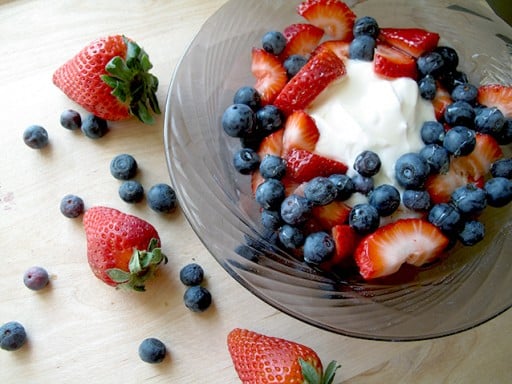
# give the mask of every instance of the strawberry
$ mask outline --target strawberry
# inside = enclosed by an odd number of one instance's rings
[[[351,260],[360,240],[360,235],[347,224],[343,224],[339,225],[335,225],[331,231],[332,237],[335,243],[335,252],[333,258],[321,264],[321,269],[328,270],[337,265],[344,264],[348,261]]]
[[[356,17],[355,13],[343,2],[338,0],[305,0],[297,8],[299,14],[315,26],[323,29],[325,33],[335,39],[350,41],[353,36],[353,28]]]
[[[345,173],[348,168],[344,163],[322,156],[306,150],[293,148],[286,157],[287,165],[287,174],[295,180],[299,182],[307,181],[317,176],[327,176],[338,173]]]
[[[346,71],[344,63],[336,54],[329,50],[323,50],[309,59],[309,60],[289,82],[283,88],[274,101],[274,105],[287,115],[291,114],[294,110],[303,110],[333,81],[345,75]]]
[[[256,80],[254,87],[260,95],[262,104],[264,105],[271,104],[285,85],[288,80],[286,71],[278,57],[262,49],[256,48],[252,48],[252,54],[251,71]]]
[[[480,179],[488,174],[492,163],[503,156],[503,152],[497,141],[491,135],[487,134],[477,133],[475,147],[469,155],[456,157],[451,160],[452,167],[460,174],[466,174],[475,179]]]
[[[512,85],[491,84],[486,85],[479,86],[477,100],[479,103],[488,107],[497,107],[508,119],[512,118]]]
[[[454,169],[453,165],[451,163],[448,171],[445,173],[430,175],[425,182],[425,188],[431,198],[432,203],[436,204],[450,201],[451,195],[456,189],[469,183],[473,184],[478,187],[483,187],[484,183],[484,178],[475,178],[469,175],[465,172],[460,172]]]
[[[330,231],[334,226],[344,224],[348,222],[348,219],[351,208],[346,204],[344,202],[335,200],[328,204],[327,205],[315,206],[312,209],[312,215],[316,220],[320,224],[324,230]]]
[[[378,44],[375,51],[373,64],[375,73],[386,78],[391,78],[408,77],[413,79],[417,79],[417,71],[416,60],[411,56],[398,49],[386,44]]]
[[[349,51],[350,43],[346,41],[338,40],[329,40],[321,43],[312,53],[313,56],[321,51],[321,50],[326,49],[330,50],[336,54],[340,59],[345,60],[350,57]]]
[[[438,121],[442,121],[444,118],[444,113],[447,106],[453,102],[451,98],[450,92],[443,87],[439,82],[436,82],[436,93],[434,98],[432,102],[434,108],[435,116]]]
[[[129,288],[138,291],[145,291],[144,283],[152,277],[161,262],[167,263],[167,257],[161,253],[159,235],[154,227],[144,220],[108,207],[97,206],[87,210],[83,217],[83,222],[87,240],[87,254],[89,265],[95,276],[107,284],[112,286]]]
[[[308,347],[298,343],[284,339],[260,334],[250,330],[235,328],[227,335],[227,345],[236,371],[241,381],[245,384],[286,383],[307,383],[311,384],[332,383],[337,369],[339,365],[334,361],[329,364],[324,375],[322,363],[315,351]]]
[[[398,271],[403,262],[416,266],[421,266],[434,260],[439,257],[449,244],[449,240],[437,227],[425,220],[412,218],[410,219],[402,219],[383,226],[362,239],[357,248],[354,256],[361,275],[365,280],[390,275]]]
[[[438,44],[440,37],[437,33],[418,28],[381,28],[380,31],[379,39],[399,49],[416,58],[429,51],[433,50]]]
[[[284,29],[283,33],[287,40],[286,47],[281,55],[281,59],[285,59],[290,56],[296,54],[307,56],[315,49],[324,34],[323,30],[310,24],[297,23],[290,25]]]
[[[284,130],[282,138],[283,154],[285,155],[293,148],[300,149],[304,149],[309,151],[313,151],[319,138],[320,134],[313,118],[305,112],[301,110],[298,110],[289,115],[285,122]]]
[[[144,123],[152,123],[154,120],[150,110],[159,115],[160,111],[156,95],[158,84],[158,79],[148,72],[152,67],[146,52],[133,41],[123,36],[115,35],[95,40],[85,47],[76,55],[54,72],[52,82],[70,98],[89,112],[106,120],[122,120],[134,116]]]

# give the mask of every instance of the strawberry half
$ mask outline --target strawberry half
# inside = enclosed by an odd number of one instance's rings
[[[323,30],[310,24],[297,23],[290,25],[284,29],[283,33],[287,40],[286,46],[283,52],[280,56],[283,60],[292,55],[297,54],[307,56],[315,49],[324,34]]]
[[[262,105],[271,104],[279,93],[283,88],[288,80],[286,71],[278,57],[262,49],[252,48],[252,54],[251,71],[256,80],[254,87],[260,94]]]
[[[475,147],[469,155],[456,157],[451,160],[451,163],[454,170],[460,174],[466,174],[475,179],[479,179],[486,176],[490,170],[491,164],[503,156],[503,152],[497,141],[492,136],[487,134],[477,133]]]
[[[375,73],[383,77],[392,78],[408,77],[413,79],[417,79],[417,71],[416,60],[411,56],[398,49],[395,48],[389,45],[382,44],[378,44],[375,51],[373,64]]]
[[[342,174],[346,172],[348,168],[344,163],[328,158],[303,149],[292,148],[286,157],[287,165],[287,174],[292,178],[298,182],[302,182],[307,181],[317,176],[329,176],[333,174],[341,173]]]
[[[475,178],[469,175],[465,172],[460,172],[454,169],[453,165],[451,163],[448,171],[445,173],[432,175],[428,177],[425,183],[425,190],[429,193],[432,203],[435,204],[449,202],[451,198],[452,193],[458,188],[469,184],[473,184],[478,187],[483,187],[484,183],[484,178]]]
[[[332,82],[340,78],[346,74],[346,69],[343,61],[339,58],[331,50],[323,50],[312,57],[284,87],[275,100],[274,105],[280,109],[286,116],[297,110],[303,110]]]
[[[440,38],[439,34],[418,28],[381,28],[380,31],[379,39],[399,49],[416,58],[417,58],[423,54],[432,50],[437,46]]]
[[[345,41],[341,40],[330,40],[322,42],[313,52],[312,56],[320,52],[324,49],[328,49],[337,55],[340,59],[345,60],[349,58],[350,56],[349,52],[350,42]]]
[[[348,205],[341,201],[336,200],[326,205],[318,206],[314,206],[312,209],[312,215],[316,220],[317,222],[324,230],[329,231],[337,225],[347,224],[348,220],[351,209]]]
[[[416,266],[421,266],[434,260],[439,257],[449,244],[449,239],[434,225],[422,219],[402,219],[379,228],[374,232],[362,239],[357,248],[354,257],[360,273],[364,279],[371,279],[390,275],[398,271],[403,262]]]
[[[432,100],[432,104],[434,108],[435,116],[437,121],[443,121],[445,111],[447,106],[453,103],[450,93],[438,82],[436,82],[436,91],[434,99]]]
[[[331,234],[335,244],[335,251],[334,255],[331,259],[320,265],[321,269],[328,270],[339,265],[344,264],[352,260],[355,251],[361,239],[361,236],[347,224],[343,224],[334,226],[331,231]]]
[[[306,0],[299,5],[297,9],[299,14],[312,24],[324,30],[326,34],[335,39],[350,41],[353,36],[353,28],[356,17],[355,14],[344,2],[337,0]]]
[[[304,149],[309,151],[313,151],[320,136],[318,129],[314,120],[309,114],[301,110],[297,110],[288,116],[286,120],[282,137],[282,152],[284,156],[293,148],[300,149]]]
[[[496,107],[502,112],[504,116],[508,118],[512,118],[512,86],[508,86],[499,84],[491,84],[487,85],[479,86],[477,100],[479,103],[488,107]]]

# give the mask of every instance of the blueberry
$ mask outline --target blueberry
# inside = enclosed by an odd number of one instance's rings
[[[260,173],[262,177],[266,179],[271,178],[278,179],[278,180],[282,179],[286,172],[286,161],[282,158],[278,156],[267,154],[261,161],[259,168]]]
[[[233,104],[243,104],[247,105],[254,111],[258,110],[261,105],[261,96],[257,90],[253,87],[247,86],[243,86],[236,91],[233,100]]]
[[[325,232],[320,231],[312,233],[306,237],[303,250],[304,254],[304,261],[308,263],[317,265],[332,258],[334,254],[335,246],[334,240],[331,235]]]
[[[256,122],[253,110],[247,104],[233,104],[225,110],[222,116],[222,126],[227,135],[234,137],[246,137],[252,134],[256,127]]]
[[[262,224],[264,228],[271,230],[276,230],[281,226],[282,222],[281,215],[280,217],[280,212],[273,210],[269,210],[263,209],[260,216],[261,224]]]
[[[476,136],[474,131],[463,126],[455,126],[447,131],[445,137],[443,141],[443,146],[447,151],[455,156],[463,156],[467,155],[471,153],[475,147],[476,143]]]
[[[31,125],[24,130],[23,135],[23,140],[26,145],[33,149],[41,149],[45,147],[49,144],[48,132],[42,126],[36,125]]]
[[[60,210],[63,215],[68,218],[76,218],[80,216],[84,211],[84,204],[83,199],[73,194],[69,194],[64,196],[61,200],[60,205]]]
[[[444,65],[444,60],[441,54],[435,51],[431,51],[423,54],[417,59],[417,66],[419,71],[422,76],[429,75],[436,77],[441,71]]]
[[[478,94],[478,88],[473,85],[469,83],[461,84],[455,86],[451,93],[451,98],[455,101],[462,101],[466,102],[470,104],[475,104]]]
[[[286,37],[282,33],[278,31],[269,31],[263,35],[262,40],[262,46],[264,50],[272,54],[276,55],[280,55],[283,51],[286,45],[287,41]]]
[[[461,71],[455,70],[451,70],[447,71],[444,71],[440,74],[439,74],[438,78],[443,87],[444,87],[450,92],[458,85],[468,83],[468,79],[467,74]]]
[[[326,205],[332,202],[336,198],[336,194],[337,190],[335,185],[326,177],[320,177],[320,176],[312,179],[307,183],[304,189],[304,195],[309,201],[315,205]]]
[[[494,177],[503,177],[508,179],[512,179],[512,158],[502,158],[492,163],[490,169],[491,175]]]
[[[286,71],[288,78],[291,78],[296,75],[307,62],[308,60],[305,56],[297,54],[293,54],[295,55],[290,55],[283,63],[283,65]]]
[[[37,266],[33,266],[26,270],[23,276],[23,281],[25,286],[30,289],[36,291],[40,290],[44,288],[48,285],[49,281],[49,277],[48,273],[44,268]]]
[[[378,173],[381,167],[381,161],[378,155],[372,151],[366,150],[358,154],[354,162],[353,168],[360,174],[366,177],[371,177]]]
[[[122,200],[127,203],[137,203],[143,200],[144,194],[144,189],[141,183],[137,181],[133,180],[124,181],[119,187],[118,194]]]
[[[279,180],[273,179],[267,179],[258,186],[256,190],[255,197],[256,200],[260,205],[263,209],[275,209],[279,207],[285,196],[285,189],[283,184]]]
[[[371,61],[373,60],[374,52],[376,45],[376,39],[368,35],[359,35],[352,40],[349,46],[349,57],[354,60]]]
[[[184,266],[180,271],[180,281],[185,285],[190,286],[199,285],[202,283],[204,276],[204,270],[199,264],[195,263],[191,263]]]
[[[81,128],[82,121],[81,119],[81,115],[76,111],[71,109],[67,109],[62,112],[60,116],[60,124],[65,128],[71,130],[76,130]]]
[[[160,213],[169,213],[173,212],[176,208],[177,204],[177,198],[176,194],[174,190],[171,186],[163,183],[159,183],[152,186],[149,190],[146,197],[149,207],[154,211]]]
[[[356,37],[362,35],[366,35],[370,36],[375,39],[379,36],[380,30],[379,26],[377,22],[373,17],[368,16],[364,16],[355,20],[353,28],[353,35]]]
[[[85,117],[82,123],[81,127],[81,131],[89,138],[93,139],[97,139],[103,137],[108,131],[108,126],[107,121],[95,115],[90,114]]]
[[[488,180],[487,180],[484,186],[484,189],[486,193],[487,201],[488,205],[492,207],[502,207],[508,204],[512,199],[512,181],[506,178],[502,177],[494,177]]]
[[[211,304],[212,300],[211,294],[206,288],[199,285],[194,285],[196,286],[191,286],[186,289],[183,299],[184,299],[185,306],[194,312],[202,312],[209,308]]]
[[[445,203],[440,203],[432,206],[428,214],[428,221],[439,228],[443,232],[447,234],[452,234],[458,232],[463,222],[460,213],[456,207],[451,204]]]
[[[444,66],[443,67],[444,70],[451,71],[456,70],[457,67],[459,63],[459,58],[457,53],[456,50],[450,47],[444,46],[436,46],[433,51],[439,53],[443,59]]]
[[[485,208],[487,204],[486,195],[485,191],[483,189],[479,188],[472,184],[468,184],[455,189],[451,196],[451,203],[463,214],[478,214],[482,212]]]
[[[424,190],[418,190],[406,189],[402,194],[402,201],[405,207],[414,211],[426,211],[430,208],[431,204],[430,194]]]
[[[474,121],[474,129],[479,132],[492,135],[494,137],[499,137],[499,136],[505,125],[506,119],[502,112],[498,108],[494,107],[491,108],[485,107],[477,110],[476,115]]]
[[[475,112],[474,108],[468,103],[464,101],[456,101],[446,106],[444,113],[444,118],[447,123],[452,126],[456,126],[459,125],[471,128],[474,126]]]
[[[297,227],[286,224],[279,228],[278,234],[281,244],[286,248],[290,249],[294,249],[298,248],[303,245],[305,240],[304,235],[301,230]]]
[[[14,351],[20,348],[25,344],[27,336],[24,327],[19,322],[11,321],[4,324],[0,327],[0,348],[9,351]]]
[[[336,189],[336,199],[341,201],[346,200],[355,192],[355,187],[352,179],[348,175],[342,174],[334,174],[329,176],[329,180],[335,185]]]
[[[138,353],[141,360],[147,363],[153,364],[157,363],[161,363],[164,359],[166,355],[166,347],[164,343],[159,340],[155,338],[145,338],[141,343],[138,349]]]
[[[372,232],[376,230],[380,223],[379,213],[375,207],[371,205],[366,203],[354,205],[349,214],[349,224],[354,230],[360,234],[367,234]]]
[[[310,201],[306,198],[295,194],[291,194],[284,199],[281,205],[280,213],[283,221],[291,225],[296,225],[304,222],[310,217],[311,213],[312,205]]]
[[[234,153],[233,158],[233,164],[235,168],[239,173],[244,174],[249,174],[258,168],[260,164],[260,160],[259,156],[255,150],[248,148],[242,148]]]
[[[113,177],[120,180],[127,180],[132,179],[136,175],[137,171],[138,165],[134,157],[128,154],[119,154],[112,159],[110,163],[110,172]]]
[[[512,143],[512,119],[507,119],[502,129],[499,134],[495,137],[499,144],[502,145],[507,145],[511,143]]]
[[[438,144],[428,144],[419,151],[420,155],[424,158],[428,165],[431,173],[444,173],[448,170],[450,158],[449,153],[444,147]]]
[[[370,193],[373,190],[374,186],[374,181],[372,177],[366,177],[358,173],[352,177],[352,182],[354,186],[354,191],[366,195]]]
[[[436,95],[437,89],[436,81],[432,75],[427,75],[423,77],[418,81],[418,87],[420,96],[424,99],[427,100],[432,100],[434,99]]]
[[[255,116],[256,123],[260,131],[262,131],[263,135],[267,135],[277,130],[282,126],[284,119],[282,112],[276,107],[274,105],[268,104],[256,111]]]
[[[395,164],[395,177],[398,183],[403,187],[407,189],[421,189],[423,186],[430,171],[428,164],[424,158],[420,154],[411,152],[403,155],[398,158]]]
[[[443,125],[437,121],[433,120],[428,120],[430,121],[425,121],[422,125],[420,130],[420,134],[422,139],[425,144],[442,144],[445,136],[445,130]]]
[[[399,191],[394,186],[387,184],[382,184],[378,186],[370,193],[368,201],[370,205],[376,208],[380,216],[388,216],[395,212],[399,205],[401,200]]]
[[[483,224],[478,221],[473,220],[465,223],[463,228],[458,235],[458,237],[462,244],[468,246],[472,246],[484,239],[485,233],[485,228]]]

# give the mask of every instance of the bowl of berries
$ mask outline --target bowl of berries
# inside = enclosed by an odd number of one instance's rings
[[[243,287],[274,307],[305,322],[339,334],[375,340],[418,340],[439,337],[467,330],[492,319],[512,306],[512,262],[509,255],[512,244],[512,157],[512,28],[495,14],[483,0],[455,6],[452,1],[363,0],[229,1],[204,24],[175,70],[167,100],[164,133],[168,169],[186,217],[211,254]]]

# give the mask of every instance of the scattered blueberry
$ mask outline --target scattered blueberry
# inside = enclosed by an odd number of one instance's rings
[[[89,138],[93,139],[97,139],[103,137],[108,131],[108,126],[107,121],[103,119],[92,114],[88,114],[82,122],[81,131]]]
[[[268,104],[257,110],[255,114],[255,118],[258,129],[262,131],[265,136],[277,130],[282,126],[284,119],[281,111],[276,107],[274,105]]]
[[[71,194],[69,194],[64,196],[61,200],[60,205],[60,210],[62,214],[66,217],[71,218],[76,218],[80,216],[84,211],[84,203],[82,199],[78,196]]]
[[[424,190],[420,190],[406,189],[402,194],[402,202],[406,208],[410,209],[414,211],[426,211],[430,209],[431,203],[430,194]]]
[[[334,240],[331,235],[325,232],[319,231],[321,232],[315,232],[308,235],[305,240],[303,249],[304,255],[304,261],[308,263],[317,265],[323,262],[328,260],[333,257],[335,246]]]
[[[449,152],[442,146],[438,144],[428,144],[420,150],[419,154],[424,158],[428,165],[431,173],[443,173],[447,171],[449,167],[450,157]]]
[[[267,179],[258,186],[256,190],[255,197],[256,200],[260,205],[263,209],[275,209],[279,207],[285,196],[285,189],[283,184],[279,180],[273,179]]]
[[[444,203],[434,204],[431,209],[428,215],[428,221],[436,226],[443,232],[447,234],[452,234],[458,232],[460,228],[462,223],[462,219],[460,214],[458,210],[452,204]]]
[[[186,289],[183,299],[184,299],[185,306],[194,312],[202,312],[206,310],[211,304],[212,300],[211,294],[206,288],[199,285],[194,285],[196,286],[191,286]]]
[[[472,184],[468,184],[458,188],[452,193],[451,197],[451,201],[454,206],[463,214],[478,214],[482,212],[487,205],[486,194],[483,189],[479,188]]]
[[[485,227],[481,222],[474,220],[470,221],[464,222],[464,227],[458,235],[460,242],[464,245],[468,246],[472,246],[484,239],[485,233]]]
[[[280,212],[282,220],[286,223],[292,225],[296,225],[305,222],[310,216],[312,207],[312,203],[306,198],[295,194],[291,194],[285,198],[282,202]]]
[[[233,104],[224,111],[222,118],[222,125],[225,132],[232,137],[244,137],[250,135],[256,128],[255,116],[253,110],[247,104]]]
[[[475,147],[476,143],[476,135],[474,131],[470,129],[463,126],[454,126],[446,132],[445,139],[444,137],[443,144],[444,148],[449,152],[455,156],[463,156],[467,155],[471,153]]]
[[[152,186],[147,193],[146,199],[148,204],[150,208],[156,212],[161,213],[169,213],[173,212],[176,208],[177,204],[177,197],[175,192],[173,188],[168,185],[163,183],[159,183]]]
[[[435,98],[437,90],[437,86],[436,81],[432,75],[427,75],[423,77],[418,81],[418,87],[420,96],[424,99],[427,100],[432,100]]]
[[[344,174],[334,174],[329,176],[329,180],[335,185],[336,189],[336,199],[341,201],[346,200],[355,192],[355,187],[352,179],[348,176]]]
[[[278,31],[269,31],[263,35],[262,40],[262,46],[264,50],[272,54],[276,55],[280,55],[283,51],[286,45],[287,41],[286,37],[282,33]]]
[[[258,91],[253,87],[247,86],[243,86],[236,91],[233,100],[233,104],[243,104],[247,105],[254,111],[258,110],[261,105],[261,97]]]
[[[444,118],[447,123],[452,126],[464,126],[470,128],[474,127],[475,112],[474,108],[468,103],[464,101],[456,101],[446,106],[444,113]]]
[[[389,184],[381,184],[374,189],[369,195],[368,201],[370,205],[376,208],[380,216],[388,216],[395,212],[398,207],[399,207],[401,199],[400,196],[400,192],[393,186]]]
[[[152,364],[161,363],[164,359],[166,355],[166,347],[164,343],[159,340],[155,338],[145,338],[139,346],[138,351],[139,356],[142,361]]]
[[[279,228],[278,234],[281,244],[285,247],[289,249],[294,249],[298,248],[303,245],[305,240],[304,235],[301,230],[297,227],[286,224]]]
[[[376,45],[376,39],[368,35],[359,35],[353,39],[350,43],[349,48],[349,57],[354,60],[371,61],[373,60],[374,52]]]
[[[31,125],[24,130],[23,135],[23,140],[26,145],[33,149],[41,149],[47,146],[49,143],[48,133],[45,128],[38,125]]]
[[[263,178],[267,179],[271,178],[281,180],[286,172],[286,161],[282,158],[278,156],[267,154],[261,161],[259,168],[260,173]]]
[[[185,285],[190,286],[199,285],[202,283],[204,276],[204,270],[199,264],[195,263],[191,263],[184,266],[180,271],[180,281]]]
[[[502,112],[498,108],[494,107],[490,108],[485,107],[477,110],[476,115],[474,121],[474,129],[479,132],[492,135],[494,137],[498,137],[505,125],[506,119]]]
[[[421,189],[423,186],[430,171],[428,164],[424,158],[420,154],[411,152],[403,155],[398,158],[395,164],[395,177],[398,183],[403,187],[407,189]]]
[[[131,179],[136,175],[137,171],[138,165],[134,157],[128,154],[119,154],[112,159],[110,163],[110,172],[114,178],[121,180],[127,180]]]
[[[354,187],[354,191],[366,195],[370,193],[373,190],[374,186],[374,181],[372,177],[367,177],[358,173],[352,176],[352,182]]]
[[[311,202],[315,205],[326,205],[332,202],[336,197],[336,186],[326,177],[316,177],[308,181],[304,189],[304,196]]]
[[[368,35],[375,39],[379,36],[380,29],[378,24],[376,20],[372,17],[368,16],[364,16],[355,20],[353,28],[353,35],[356,37],[362,35]]]
[[[508,204],[512,199],[512,181],[506,178],[502,177],[494,177],[488,180],[487,180],[484,186],[484,189],[486,193],[487,201],[488,205],[492,207],[502,207]]]
[[[258,168],[260,164],[260,160],[259,156],[255,150],[248,148],[243,148],[235,152],[233,156],[233,163],[234,167],[239,173],[244,174],[249,174]]]
[[[379,157],[376,153],[372,151],[367,150],[358,154],[354,162],[353,168],[360,174],[366,177],[371,177],[378,173],[381,167],[381,161]]]
[[[283,65],[287,73],[288,78],[290,78],[296,75],[300,70],[307,62],[308,60],[305,56],[297,54],[293,54],[295,55],[291,55],[284,61]]]
[[[494,177],[503,177],[508,179],[512,179],[512,158],[503,158],[498,160],[491,164],[490,171],[491,175]]]
[[[366,203],[356,204],[351,210],[349,216],[349,224],[354,230],[360,234],[366,234],[370,233],[374,231],[379,227],[380,221],[379,214],[376,208],[371,205]]]
[[[434,120],[430,120],[423,123],[421,128],[420,133],[422,139],[425,144],[442,144],[445,136],[445,130],[442,124]]]
[[[40,290],[44,288],[48,285],[49,281],[49,277],[48,273],[44,268],[37,266],[33,266],[26,270],[23,276],[23,281],[25,286],[30,289],[36,291]]]
[[[444,60],[441,54],[435,51],[431,51],[423,54],[417,60],[417,66],[419,71],[422,76],[431,75],[435,77],[439,74],[442,69],[444,65]]]
[[[451,94],[451,98],[455,101],[463,101],[473,105],[476,101],[478,94],[478,88],[473,85],[469,83],[465,84],[459,84],[452,90]]]
[[[75,130],[80,129],[82,124],[81,115],[76,111],[71,109],[67,109],[62,112],[60,116],[60,124],[65,128],[71,130]]]
[[[141,183],[137,181],[133,180],[124,181],[119,187],[118,192],[120,197],[124,202],[129,203],[137,203],[141,201],[144,197],[144,189]]]
[[[14,351],[20,348],[25,344],[27,336],[24,327],[20,323],[15,321],[11,321],[4,324],[0,327],[0,348],[9,351]]]

